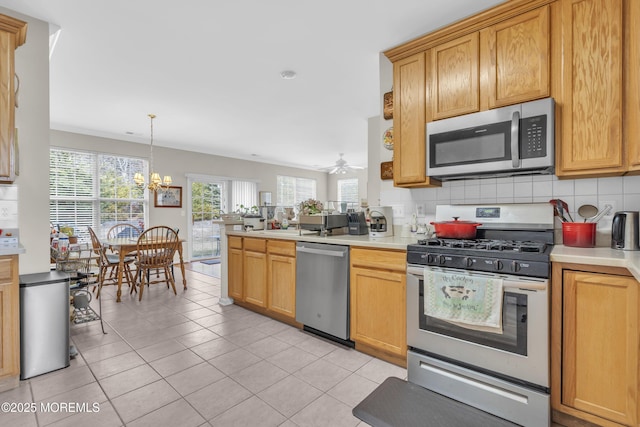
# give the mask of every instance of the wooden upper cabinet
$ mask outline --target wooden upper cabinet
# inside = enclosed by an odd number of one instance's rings
[[[0,14],[0,182],[11,182],[15,179],[16,163],[14,142],[15,134],[15,76],[14,55],[15,49],[25,42],[27,24],[22,21]]]
[[[430,110],[426,111],[426,121],[441,119],[479,111],[479,33],[475,32],[431,48],[430,72],[427,77],[431,84]]]
[[[426,175],[425,108],[426,99],[425,70],[425,54],[421,52],[394,63],[394,162],[393,166],[394,186],[422,186],[439,185],[438,181],[430,180]]]
[[[625,107],[623,121],[624,130],[623,135],[625,146],[628,150],[628,162],[627,169],[635,174],[640,173],[640,1],[627,1],[623,12],[625,28],[625,40],[624,53],[626,60],[623,65],[626,76],[625,81],[624,97]]]
[[[486,93],[487,103],[488,108],[495,108],[533,100],[550,96],[550,7],[547,5],[486,28],[480,32],[481,59],[481,78],[486,76],[486,87],[481,88],[481,93]],[[481,101],[481,109],[486,109],[483,105]]]
[[[623,28],[623,0],[561,0],[561,11],[560,24],[562,61],[563,65],[560,84],[560,139],[557,144],[557,175],[567,177],[621,175],[626,169],[624,157],[622,124],[623,114]]]

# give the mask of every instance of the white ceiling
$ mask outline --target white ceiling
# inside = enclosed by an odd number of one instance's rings
[[[101,1],[79,0],[0,0],[0,6],[58,25],[62,29],[50,62],[51,128],[144,143],[149,143],[149,113],[154,113],[154,145],[277,164],[314,169],[333,165],[341,152],[349,164],[367,166],[367,119],[380,114],[379,53],[444,25],[494,5],[503,0],[320,0],[227,0],[117,0]],[[295,70],[298,78],[284,81],[280,76],[282,70]]]

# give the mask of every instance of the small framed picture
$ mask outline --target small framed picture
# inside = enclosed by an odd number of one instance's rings
[[[393,91],[389,92],[388,92],[383,95],[383,116],[385,120],[389,120],[393,119]]]
[[[178,186],[171,186],[166,190],[158,191],[154,192],[154,207],[182,208],[182,187]]]

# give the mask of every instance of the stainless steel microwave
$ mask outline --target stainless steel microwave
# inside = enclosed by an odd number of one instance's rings
[[[506,176],[529,174],[552,174],[554,170],[554,101],[551,97],[529,102],[427,123],[426,128],[426,137],[427,175],[442,180]]]

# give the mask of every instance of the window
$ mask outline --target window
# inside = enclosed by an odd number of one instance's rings
[[[248,181],[239,181],[233,180],[231,183],[232,210],[240,209],[241,205],[247,209],[251,209],[252,206],[258,206],[258,191],[256,182]]]
[[[137,171],[146,174],[147,160],[95,153],[50,148],[50,220],[54,226],[68,225],[74,228],[74,232],[82,242],[91,241],[86,227],[94,227],[100,236],[104,237],[109,228],[117,223],[127,222],[144,228],[146,207],[145,190],[133,184],[133,176]]]
[[[276,204],[280,206],[292,206],[296,207],[304,200],[316,198],[316,181],[313,179],[300,178],[285,176],[277,176]]]
[[[359,199],[358,178],[351,178],[349,179],[337,179],[337,190],[338,200],[342,202],[347,202],[358,203]]]

